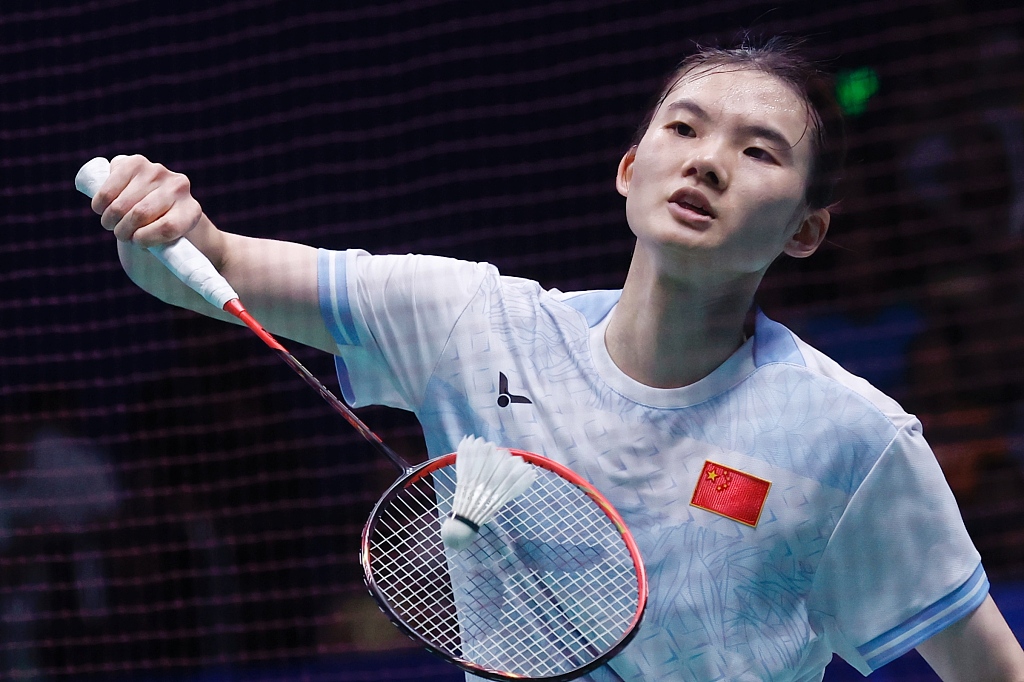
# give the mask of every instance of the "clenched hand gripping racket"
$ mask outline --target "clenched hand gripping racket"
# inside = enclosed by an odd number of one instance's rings
[[[400,477],[378,501],[363,530],[360,558],[367,586],[383,611],[401,630],[433,653],[476,675],[495,680],[533,679],[559,681],[575,678],[607,662],[629,642],[639,625],[647,600],[646,574],[637,546],[618,513],[603,496],[567,467],[541,456],[517,450],[511,451],[536,468],[537,480],[525,493],[509,502],[464,551],[453,551],[442,544],[440,528],[451,509],[456,483],[455,453],[413,467],[385,444],[245,310],[234,291],[199,250],[185,239],[149,249],[179,278],[214,305],[236,316],[267,344],[373,446],[399,469]],[[92,197],[109,175],[109,162],[95,158],[80,169],[75,187]]]

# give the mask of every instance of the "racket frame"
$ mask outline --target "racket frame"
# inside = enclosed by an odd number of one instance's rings
[[[467,660],[442,651],[405,622],[379,588],[372,570],[371,539],[381,514],[388,504],[404,490],[438,470],[455,463],[457,453],[450,453],[404,469],[404,474],[389,487],[376,503],[364,526],[361,537],[360,562],[366,587],[382,612],[397,628],[421,647],[460,668],[479,677],[500,681],[522,679],[544,680],[548,682],[567,682],[598,668],[616,655],[635,637],[647,605],[648,585],[646,570],[638,547],[620,514],[606,498],[587,481],[567,466],[535,453],[509,448],[511,453],[522,458],[529,463],[547,470],[571,483],[599,506],[621,535],[633,562],[637,578],[637,610],[621,638],[604,653],[593,660],[571,671],[551,676],[531,677],[520,674],[489,669]]]

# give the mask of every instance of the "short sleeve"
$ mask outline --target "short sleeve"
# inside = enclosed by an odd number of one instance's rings
[[[479,289],[484,278],[494,270],[493,266],[433,256],[413,255],[391,255],[373,256],[359,249],[340,252],[321,250],[318,257],[318,289],[321,313],[337,347],[337,367],[343,395],[354,406],[377,404],[413,410],[420,404],[427,381],[460,316]]]
[[[931,451],[921,433],[920,424],[915,419],[900,429],[853,495],[829,541],[818,568],[809,605],[811,622],[824,630],[834,651],[865,675],[895,659],[977,608],[988,594],[988,583],[977,551],[967,533],[954,498]]]

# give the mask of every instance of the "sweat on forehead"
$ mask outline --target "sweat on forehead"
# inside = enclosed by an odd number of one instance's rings
[[[659,116],[676,111],[686,111],[700,118],[706,118],[718,112],[727,112],[783,122],[789,122],[790,132],[788,137],[774,136],[779,146],[790,148],[799,143],[816,124],[808,103],[792,86],[770,74],[744,67],[726,67],[711,66],[698,68],[680,76],[666,91],[652,117],[652,121]],[[793,130],[794,124],[799,130]]]
[[[653,121],[666,110],[687,109],[701,117],[718,110],[759,114],[786,115],[794,111],[799,118],[800,131],[787,141],[779,140],[785,147],[793,147],[810,132],[812,139],[818,126],[817,117],[803,94],[789,83],[773,74],[745,64],[712,64],[697,64],[679,74],[664,87],[657,103],[650,113],[646,126],[634,142],[638,143]],[[705,104],[696,106],[693,97],[700,98]]]

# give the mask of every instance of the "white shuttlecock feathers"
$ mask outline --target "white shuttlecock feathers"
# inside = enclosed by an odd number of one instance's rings
[[[507,502],[526,491],[536,479],[534,468],[520,457],[481,438],[465,436],[456,450],[456,469],[457,479],[452,511],[442,526],[441,535],[444,545],[459,552],[470,545],[483,525],[490,521]]]

